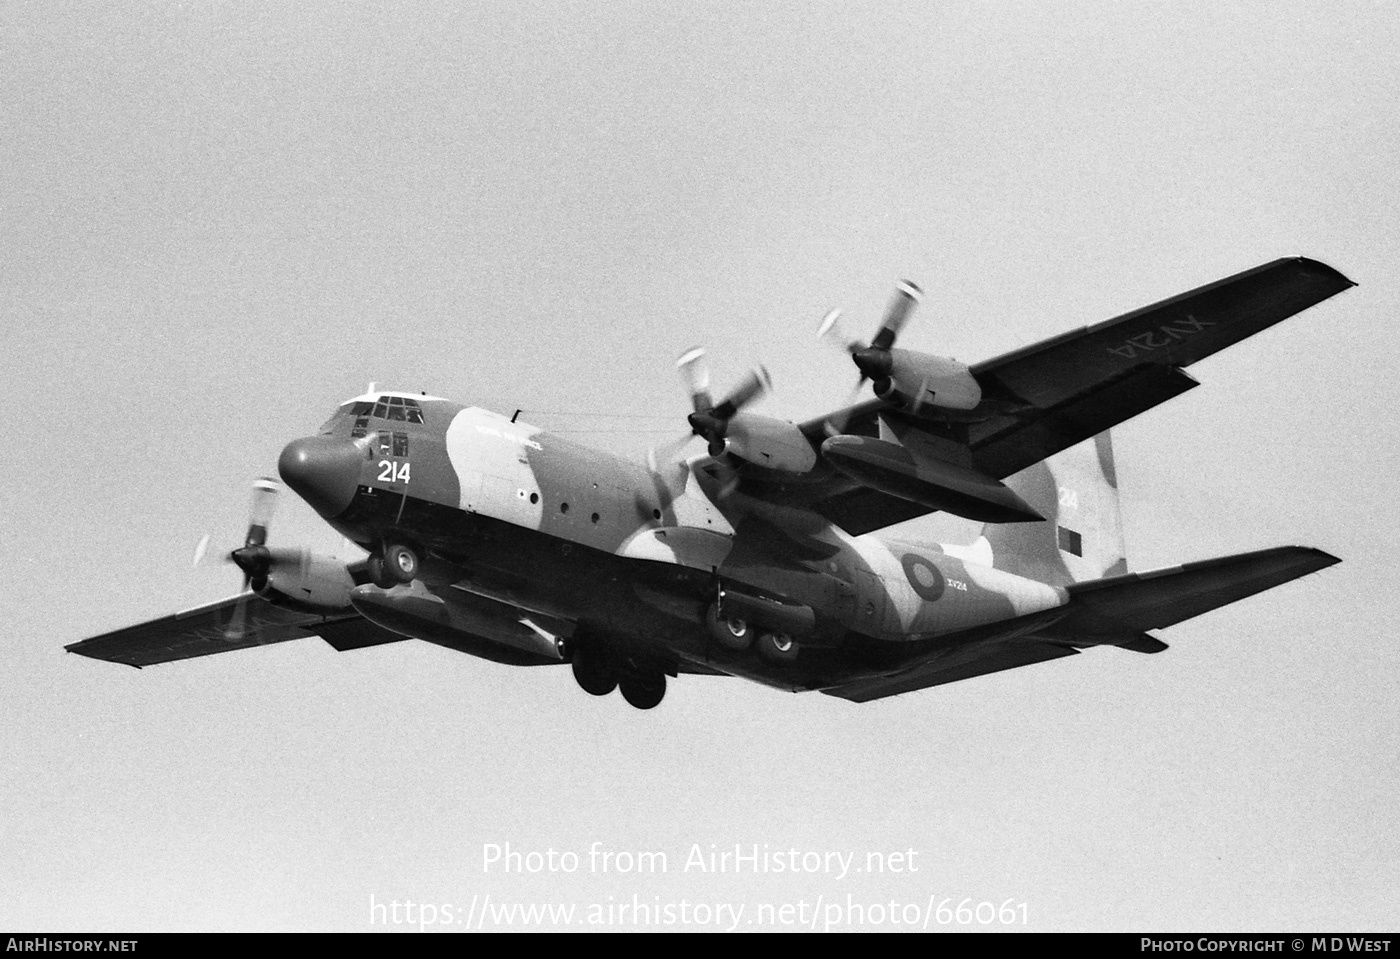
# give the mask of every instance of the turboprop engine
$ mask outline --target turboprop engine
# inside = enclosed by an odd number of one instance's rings
[[[710,391],[710,377],[704,350],[697,347],[683,354],[676,364],[689,393],[693,412],[686,418],[691,432],[651,452],[649,457],[653,471],[678,455],[685,444],[694,437],[705,439],[709,456],[716,458],[729,454],[764,468],[797,474],[806,473],[815,467],[818,458],[809,441],[793,423],[745,411],[746,407],[772,388],[766,369],[758,367],[723,400],[715,402]]]
[[[335,557],[314,553],[306,549],[268,548],[269,569],[264,581],[256,591],[261,597],[275,604],[309,612],[324,612],[348,609],[351,605],[350,593],[356,585],[345,562]]]
[[[237,565],[243,573],[244,599],[251,592],[273,604],[304,612],[323,613],[346,610],[351,607],[350,592],[356,585],[346,562],[335,557],[314,553],[304,548],[279,548],[266,546],[269,525],[274,512],[279,488],[277,483],[269,478],[260,478],[254,483],[250,507],[250,521],[243,545],[227,554],[226,561]],[[236,606],[225,631],[230,639],[242,638],[246,625],[246,600]],[[196,566],[203,562],[211,537],[204,535],[196,548],[194,562]]]
[[[923,295],[918,286],[908,281],[901,281],[880,329],[870,343],[864,344],[845,335],[838,325],[840,309],[829,312],[819,326],[818,337],[835,341],[849,353],[860,374],[856,387],[857,391],[868,380],[872,381],[875,394],[891,406],[916,413],[924,407],[964,410],[975,409],[981,400],[981,387],[966,364],[954,359],[893,347],[897,337]]]

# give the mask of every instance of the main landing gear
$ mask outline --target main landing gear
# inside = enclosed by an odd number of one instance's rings
[[[707,608],[705,620],[708,632],[712,639],[724,649],[740,653],[753,648],[760,658],[773,665],[784,665],[796,661],[800,645],[790,636],[781,632],[760,630],[743,618],[721,614],[717,603],[713,603]]]
[[[620,690],[624,699],[635,708],[642,710],[650,709],[660,704],[666,692],[666,677],[664,673],[657,672],[646,672],[625,676],[619,682]]]
[[[584,691],[595,696],[604,696],[619,688],[624,699],[635,708],[644,710],[654,708],[663,700],[666,689],[666,674],[658,669],[630,667],[617,668],[603,647],[593,644],[578,647],[572,653],[571,666],[575,680]]]
[[[377,586],[383,589],[389,589],[401,584],[411,583],[421,572],[421,556],[414,548],[402,543],[388,543],[381,553],[372,554],[367,561],[367,568],[371,581]]]

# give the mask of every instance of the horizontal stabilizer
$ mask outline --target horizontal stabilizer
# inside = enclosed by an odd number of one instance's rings
[[[1167,627],[1340,562],[1338,558],[1315,548],[1283,547],[1185,564],[1181,566],[1090,581],[1070,585],[1070,614],[1053,626],[1051,632],[1056,638],[1085,640],[1096,636],[1115,637]]]

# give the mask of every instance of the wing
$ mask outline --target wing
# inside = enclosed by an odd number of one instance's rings
[[[352,612],[328,617],[282,609],[252,593],[239,597],[232,597],[137,625],[131,626],[68,645],[67,651],[100,660],[140,667],[321,635],[335,648],[342,650],[403,640],[403,636],[381,629]],[[230,638],[227,631],[238,602],[245,602],[245,624],[241,637]]]
[[[894,676],[864,680],[822,690],[825,694],[861,703],[992,673],[1074,655],[1078,650],[1063,645],[1026,639],[1004,641],[981,649],[975,657],[953,657],[926,662],[916,668]]]
[[[1116,642],[1115,637],[1139,636],[1147,630],[1164,628],[1341,562],[1337,557],[1313,548],[1287,546],[1190,563],[1175,567],[1096,580],[1069,585],[1070,614],[1046,631],[1051,636],[1082,642]]]
[[[802,432],[819,445],[828,420],[846,421],[845,433],[878,436],[878,416],[893,417],[960,449],[973,467],[995,478],[1002,479],[1197,386],[1197,382],[1181,369],[1355,285],[1338,271],[1315,260],[1297,257],[1277,260],[1108,321],[1064,334],[979,364],[970,369],[984,392],[980,405],[970,413],[948,414],[928,409],[917,419],[890,409],[878,399],[800,425]],[[808,497],[807,504],[855,535],[929,512],[926,508],[849,483]]]
[[[1284,547],[1186,564],[1176,567],[1070,585],[1070,602],[1060,610],[970,630],[947,638],[950,647],[896,674],[859,680],[822,690],[826,693],[858,703],[1069,656],[1086,646],[1110,645],[1145,653],[1158,653],[1168,646],[1144,631],[1167,627],[1337,563],[1339,559],[1319,550],[1301,547]]]
[[[865,702],[1010,669],[1074,655],[1078,651],[1070,645],[1046,640],[1037,633],[1063,614],[1052,610],[1007,621],[972,628],[940,639],[939,650],[895,673],[859,679],[822,689],[822,693],[856,702]]]
[[[1011,407],[968,430],[974,463],[982,470],[1001,479],[1090,437],[1196,385],[1181,369],[1310,307],[1356,284],[1331,267],[1306,258],[1287,258],[1270,263],[1108,321],[977,365],[972,371],[986,391]]]

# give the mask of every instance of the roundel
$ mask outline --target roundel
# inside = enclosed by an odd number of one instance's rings
[[[943,594],[945,587],[945,580],[939,569],[927,559],[916,554],[910,553],[904,555],[901,560],[907,579],[917,595],[928,602],[938,600]]]

